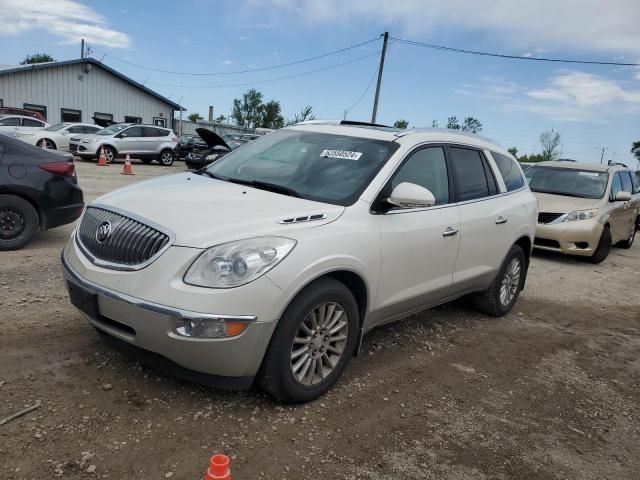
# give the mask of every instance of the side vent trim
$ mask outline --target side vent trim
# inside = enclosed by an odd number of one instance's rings
[[[327,218],[327,214],[315,214],[304,216],[287,218],[279,221],[276,223],[283,224],[291,224],[308,222],[322,220]]]

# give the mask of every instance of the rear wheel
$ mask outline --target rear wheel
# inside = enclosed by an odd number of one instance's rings
[[[9,250],[17,250],[29,243],[39,228],[39,220],[38,213],[30,203],[19,197],[11,195],[0,195],[0,251]]]
[[[36,146],[40,148],[53,149],[53,150],[57,149],[56,143],[51,140],[46,138],[44,138],[39,140],[36,144]]]
[[[291,303],[278,323],[263,363],[260,375],[260,383],[263,388],[281,401],[293,403],[307,402],[316,398],[328,391],[340,377],[355,349],[358,330],[358,306],[352,294],[345,285],[333,279],[323,278],[306,287]]]
[[[498,274],[490,286],[487,290],[476,295],[475,300],[477,308],[483,313],[494,316],[501,316],[506,314],[511,310],[517,299],[522,288],[524,282],[526,271],[526,259],[522,248],[518,245],[512,246],[503,263]]]
[[[600,263],[606,259],[610,252],[612,239],[610,230],[609,226],[605,226],[602,233],[597,247],[593,255],[589,259],[590,262],[596,264]]]
[[[158,159],[160,165],[165,166],[170,166],[174,163],[176,155],[173,151],[167,149],[162,151]]]

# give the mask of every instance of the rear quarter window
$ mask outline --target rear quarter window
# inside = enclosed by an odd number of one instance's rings
[[[524,180],[516,163],[510,158],[499,153],[491,152],[491,154],[495,161],[499,171],[503,178],[507,191],[512,191],[520,189],[524,186]]]

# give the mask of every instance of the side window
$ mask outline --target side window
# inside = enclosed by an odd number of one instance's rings
[[[633,193],[633,186],[631,180],[631,178],[629,172],[620,172],[622,188],[622,190],[626,192]]]
[[[132,138],[136,138],[143,137],[144,135],[142,129],[142,127],[130,127],[122,132],[122,133],[127,135],[127,137]]]
[[[83,131],[82,133],[92,134],[97,132],[102,129],[101,127],[93,126],[85,126],[83,127]]]
[[[458,201],[466,201],[486,197],[495,193],[495,182],[491,173],[488,169],[482,156],[479,151],[466,148],[450,147],[449,149],[451,161],[457,187]]]
[[[144,137],[158,137],[159,133],[157,129],[152,127],[141,127],[143,134]]]
[[[20,122],[20,118],[14,117],[11,117],[0,120],[0,125],[3,126],[20,126],[21,120]]]
[[[610,199],[613,200],[617,194],[618,192],[622,191],[622,186],[620,177],[619,173],[616,173],[613,177],[611,187],[610,195]]]
[[[445,159],[444,150],[442,147],[423,148],[412,154],[396,172],[391,181],[391,189],[404,182],[408,182],[417,184],[426,188],[432,192],[436,200],[436,205],[440,205],[449,203],[449,189],[447,168]]]
[[[524,186],[524,180],[520,172],[520,170],[512,159],[502,154],[491,152],[491,153],[504,180],[507,190],[510,191],[518,190]]]
[[[74,134],[78,134],[85,133],[85,127],[81,126],[73,126],[67,129],[68,132]]]
[[[23,126],[28,127],[44,127],[43,123],[37,120],[25,118],[23,120]]]

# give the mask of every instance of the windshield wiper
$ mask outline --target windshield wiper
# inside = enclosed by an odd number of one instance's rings
[[[564,192],[556,191],[545,190],[535,189],[531,189],[532,192],[549,194],[556,195],[566,196],[575,197],[579,197],[579,195]]]
[[[298,198],[302,198],[301,194],[294,190],[288,187],[258,180],[247,180],[231,178],[227,178],[226,181],[239,184],[253,187],[264,190],[287,195]]]
[[[206,175],[210,177],[211,178],[219,180],[223,180],[222,178],[217,176],[209,171],[208,171],[207,167],[205,167],[195,172],[197,174]]]

